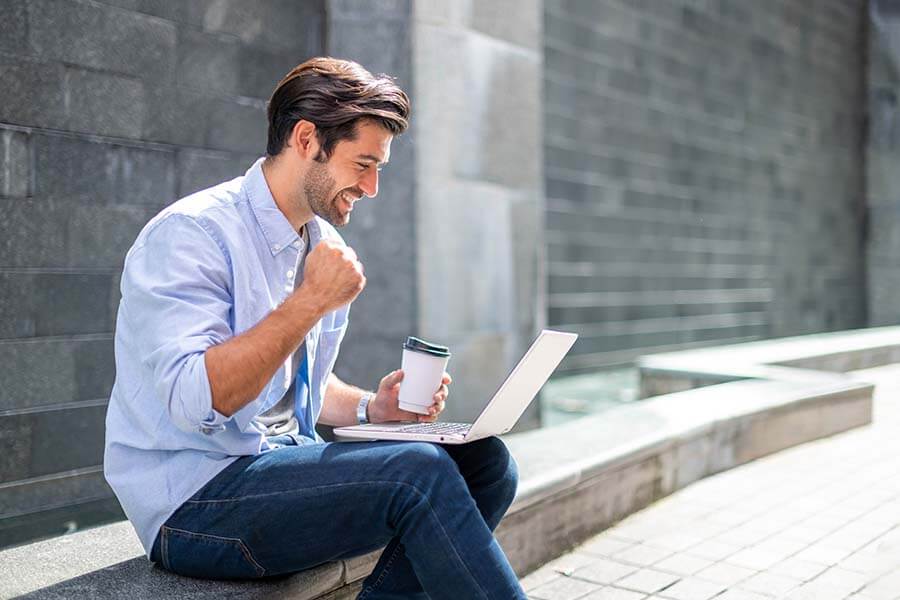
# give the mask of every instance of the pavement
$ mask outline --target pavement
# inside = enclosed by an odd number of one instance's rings
[[[529,598],[537,600],[708,600],[900,600],[900,364],[854,372],[876,385],[873,425],[793,448],[694,483],[628,518],[521,579]]]

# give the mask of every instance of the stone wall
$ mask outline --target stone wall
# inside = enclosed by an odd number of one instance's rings
[[[868,86],[869,127],[866,147],[868,222],[867,268],[870,325],[886,325],[900,323],[900,261],[900,167],[900,59],[900,3],[895,0],[871,0],[872,30],[869,38],[870,66]]]
[[[813,8],[801,0],[746,2],[739,0],[599,0],[594,2],[544,1],[545,166],[546,170],[549,323],[582,334],[564,368],[571,371],[630,361],[636,355],[668,348],[851,328],[866,325],[863,233],[865,196],[861,147],[865,112],[865,1],[823,0]]]
[[[485,2],[449,2],[421,0],[414,3],[413,43],[416,165],[416,254],[418,293],[418,334],[450,346],[453,353],[449,370],[456,378],[446,414],[449,421],[475,417],[532,341],[543,320],[543,162],[540,139],[541,119],[542,12],[539,0],[508,0]],[[524,428],[538,423],[536,402],[518,424]]]
[[[335,370],[338,376],[367,389],[374,389],[383,376],[400,366],[402,344],[408,335],[415,335],[417,322],[415,201],[416,183],[414,138],[418,116],[414,94],[411,46],[411,0],[381,0],[377,2],[362,2],[350,0],[330,0],[327,4],[327,51],[331,55],[358,61],[373,72],[390,74],[412,98],[412,128],[392,142],[390,162],[381,173],[379,195],[374,199],[364,199],[355,206],[351,223],[340,232],[357,253],[365,268],[368,285],[352,306],[349,328]]]
[[[282,0],[248,3],[242,0],[174,2],[147,0],[8,0],[0,7],[0,384],[0,546],[19,540],[26,529],[56,533],[91,518],[107,518],[119,510],[101,474],[105,408],[114,376],[112,343],[120,271],[125,252],[144,223],[166,204],[193,191],[242,174],[265,149],[265,103],[275,83],[300,60],[323,51],[324,3]]]
[[[896,71],[877,63],[869,103],[874,128],[868,150],[868,191],[862,151],[865,111],[865,0],[822,0],[813,11],[800,0],[753,2],[738,0],[496,0],[480,2],[431,0],[190,0],[9,0],[0,6],[0,410],[0,545],[14,541],[26,525],[54,526],[118,510],[102,477],[103,416],[113,376],[112,339],[121,262],[139,228],[164,205],[187,193],[241,174],[265,148],[265,100],[280,77],[303,58],[322,53],[358,60],[372,71],[393,74],[413,98],[412,130],[395,140],[378,199],[360,202],[344,235],[367,266],[368,288],[354,305],[351,327],[335,371],[349,381],[368,388],[399,363],[401,342],[410,333],[452,346],[455,381],[446,419],[468,419],[478,412],[545,323],[582,334],[563,373],[627,361],[650,350],[857,327],[866,323],[867,301],[873,324],[896,321],[896,188],[890,161],[895,160]],[[864,200],[872,205],[866,288]],[[536,404],[519,423],[524,428],[538,424]]]

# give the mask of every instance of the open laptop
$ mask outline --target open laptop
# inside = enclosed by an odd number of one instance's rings
[[[388,440],[426,441],[453,444],[460,444],[495,435],[506,433],[512,428],[574,343],[578,334],[557,331],[543,330],[488,403],[474,423],[457,423],[435,422],[430,423],[396,422],[339,427],[333,431],[338,441]]]

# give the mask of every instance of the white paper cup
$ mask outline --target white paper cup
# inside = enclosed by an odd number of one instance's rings
[[[403,347],[402,362],[401,368],[404,374],[399,391],[399,407],[403,410],[427,415],[429,407],[433,404],[433,397],[442,384],[442,380],[450,355],[448,348],[444,346],[434,345],[414,337],[409,337]]]

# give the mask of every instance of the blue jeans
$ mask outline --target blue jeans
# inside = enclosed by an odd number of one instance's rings
[[[453,600],[526,598],[515,574],[492,532],[514,499],[518,468],[501,440],[491,437],[459,446],[415,442],[300,443],[282,436],[286,445],[261,455],[243,457],[231,464],[177,510],[162,527],[151,552],[151,560],[176,573],[205,578],[255,578],[305,570],[327,562],[362,555],[386,546],[371,575],[365,579],[359,598],[367,600],[425,598]]]

